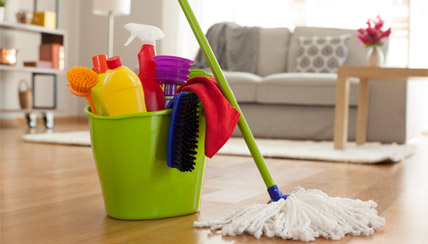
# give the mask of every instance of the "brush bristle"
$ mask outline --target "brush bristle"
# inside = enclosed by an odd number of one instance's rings
[[[198,145],[197,146],[198,141],[197,141],[199,129],[199,99],[195,93],[190,93],[183,96],[179,101],[177,108],[176,117],[174,122],[175,126],[173,133],[174,133],[172,147],[173,145],[173,161],[172,159],[173,166],[183,172],[190,172],[194,170],[195,163]]]
[[[87,92],[95,86],[98,82],[98,77],[96,72],[86,67],[75,67],[71,69],[67,72],[67,77],[70,83],[71,88],[75,91],[81,93],[85,93]]]

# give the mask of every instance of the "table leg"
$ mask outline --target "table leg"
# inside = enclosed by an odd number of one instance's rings
[[[359,86],[357,116],[356,141],[357,145],[362,145],[366,142],[367,128],[367,119],[368,97],[368,79],[362,78],[360,78]]]
[[[339,76],[337,80],[336,91],[335,117],[334,132],[334,149],[345,149],[345,145],[347,140],[348,132],[349,96],[350,91],[350,86],[349,77],[343,76]]]

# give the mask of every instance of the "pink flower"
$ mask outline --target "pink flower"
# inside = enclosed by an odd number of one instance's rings
[[[380,30],[383,26],[384,25],[384,21],[381,19],[379,15],[374,19],[375,28]]]
[[[367,36],[363,35],[359,35],[356,37],[364,43],[362,44],[367,44],[371,43],[371,39]]]
[[[366,25],[367,23],[367,28],[365,29],[361,28],[357,30],[358,34],[356,37],[358,39],[366,46],[376,45],[380,45],[382,44],[382,40],[383,38],[387,38],[390,36],[391,32],[391,28],[385,31],[382,31],[382,27],[384,26],[384,22],[380,17],[380,16],[375,17],[377,18],[367,20]]]
[[[375,37],[377,34],[377,30],[373,28],[369,27],[368,29],[367,27],[367,32],[370,37]]]
[[[380,43],[382,39],[382,37],[377,37],[373,39],[373,42],[376,43]]]
[[[382,33],[382,37],[384,38],[388,38],[390,36],[391,32],[391,28],[388,29],[388,30]]]

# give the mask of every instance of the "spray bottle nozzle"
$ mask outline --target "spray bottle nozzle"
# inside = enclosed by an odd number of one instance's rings
[[[124,24],[125,30],[126,29],[132,33],[125,44],[125,46],[129,45],[135,37],[136,37],[140,38],[143,44],[149,44],[154,46],[156,40],[162,39],[164,38],[164,34],[161,29],[158,28],[158,27],[147,25],[133,23],[129,23],[125,25]]]

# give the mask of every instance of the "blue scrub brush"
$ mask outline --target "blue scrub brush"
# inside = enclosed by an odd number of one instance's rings
[[[169,167],[178,169],[183,172],[193,172],[196,159],[197,140],[199,129],[199,118],[200,108],[198,96],[194,93],[181,92],[172,99],[165,109],[172,109],[171,117],[169,127],[167,146],[167,163]]]

